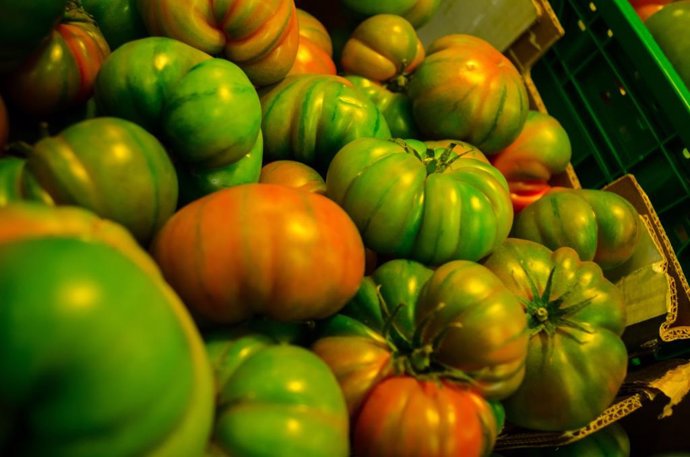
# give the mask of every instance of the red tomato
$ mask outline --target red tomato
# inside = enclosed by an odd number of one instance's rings
[[[412,377],[392,377],[377,385],[366,400],[354,425],[353,450],[358,457],[406,457],[429,456],[437,457],[484,456],[490,454],[498,433],[497,421],[490,405],[484,398],[471,388],[445,381],[431,380],[418,380]]]
[[[551,187],[547,182],[539,181],[513,181],[508,183],[510,190],[510,196],[515,214],[519,213],[521,211],[527,206],[539,199],[549,191]]]
[[[279,160],[267,164],[262,167],[259,179],[259,182],[266,183],[281,184],[290,187],[320,194],[325,195],[326,189],[326,185],[324,179],[316,170],[309,166],[300,162],[291,160]]]
[[[296,321],[323,318],[339,311],[356,292],[364,275],[365,257],[363,244],[355,225],[343,210],[331,200],[321,195],[297,190],[283,185],[257,183],[240,185],[218,191],[194,201],[177,212],[160,231],[151,249],[166,278],[192,310],[215,322],[233,323],[242,321],[254,315],[261,315],[282,321]]]
[[[337,74],[336,66],[332,58],[332,42],[329,34],[324,25],[316,18],[307,12],[298,8],[296,11],[299,28],[299,45],[293,66],[288,74],[302,74],[306,73],[325,74]]]

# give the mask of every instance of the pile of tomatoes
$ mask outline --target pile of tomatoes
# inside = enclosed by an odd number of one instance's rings
[[[305,2],[289,0],[25,0],[0,0],[0,145],[0,454],[18,456],[314,456],[489,456],[505,426],[560,432],[587,425],[612,403],[626,375],[627,351],[620,337],[625,326],[625,303],[607,273],[624,267],[640,240],[639,217],[628,201],[604,190],[553,188],[548,183],[570,163],[568,135],[553,116],[530,110],[525,83],[513,64],[488,42],[469,34],[450,34],[424,46],[415,30],[439,10],[440,0]]]

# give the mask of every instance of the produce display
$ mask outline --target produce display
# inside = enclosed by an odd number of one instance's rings
[[[324,10],[324,2],[289,0],[0,0],[0,455],[119,457],[490,457],[501,435],[516,430],[560,433],[586,426],[614,402],[628,372],[628,353],[621,337],[626,322],[624,294],[605,275],[635,253],[643,229],[633,205],[615,193],[552,184],[570,163],[572,144],[556,118],[530,108],[526,83],[515,65],[485,39],[462,33],[448,34],[424,45],[415,31],[440,9],[440,0],[341,0]]]

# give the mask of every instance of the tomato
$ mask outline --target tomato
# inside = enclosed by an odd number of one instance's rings
[[[510,194],[515,214],[517,214],[529,205],[535,202],[551,190],[551,184],[541,181],[535,180],[533,181],[513,181],[509,182]]]
[[[326,364],[308,349],[288,344],[278,344],[271,338],[258,333],[231,331],[215,331],[205,337],[207,351],[212,362],[218,388],[216,418],[212,443],[214,447],[222,449],[223,455],[242,456],[253,456],[274,454],[278,448],[280,456],[291,457],[323,456],[344,457],[349,456],[349,421],[343,395],[336,380]]]
[[[114,50],[126,42],[145,37],[148,35],[140,14],[137,8],[136,0],[81,0],[82,6],[96,21],[98,26],[109,45],[111,50]]]
[[[398,78],[405,78],[412,73],[421,63],[425,56],[424,47],[413,26],[401,16],[389,14],[378,14],[364,20],[356,27],[345,44],[341,54],[340,63],[344,73],[358,75],[379,82],[389,81]]]
[[[372,16],[378,14],[392,14],[402,16],[412,24],[415,28],[419,28],[429,20],[438,9],[442,0],[381,0],[374,2],[363,0],[343,0],[343,3],[352,10],[364,16]]]
[[[436,265],[455,259],[478,260],[487,254],[507,237],[513,222],[513,213],[506,181],[499,171],[486,162],[461,156],[447,148],[429,149],[424,143],[413,140],[386,140],[371,138],[362,138],[350,142],[337,153],[329,167],[326,179],[327,195],[344,208],[360,230],[365,245],[380,254],[413,259],[427,264]]]
[[[264,183],[280,184],[299,189],[324,195],[326,192],[326,185],[324,180],[316,170],[300,162],[289,160],[281,160],[269,163],[262,167],[259,182]]]
[[[491,155],[513,142],[523,128],[528,112],[527,90],[520,74],[512,63],[491,44],[480,38],[462,34],[449,34],[435,40],[427,47],[427,56],[408,83],[408,94],[412,100],[415,119],[424,139],[454,138],[466,141],[476,146],[486,154]]]
[[[0,158],[0,207],[15,202],[27,200],[31,200],[50,205],[54,204],[52,197],[37,183],[33,176],[25,171],[26,164],[26,160],[21,158],[10,156]]]
[[[263,156],[263,138],[261,131],[255,144],[251,149],[242,159],[224,166],[213,168],[194,167],[178,163],[177,172],[180,185],[180,194],[178,207],[215,191],[241,184],[258,182],[260,176]]]
[[[429,140],[423,141],[427,146],[433,148],[450,148],[456,154],[464,158],[470,158],[479,160],[486,163],[491,163],[484,153],[474,146],[466,142],[458,140],[448,139],[442,140]]]
[[[625,325],[625,302],[621,291],[603,276],[601,268],[591,261],[581,261],[573,249],[564,246],[553,251],[536,242],[511,238],[494,250],[482,264],[500,278],[504,285],[524,301],[529,324],[530,335],[525,377],[518,389],[503,401],[508,421],[519,426],[535,430],[550,431],[563,431],[583,427],[603,412],[613,401],[627,374],[627,350],[621,338]]]
[[[95,98],[100,112],[133,121],[158,136],[179,161],[195,168],[217,168],[245,159],[256,144],[261,128],[261,107],[258,96],[250,81],[238,66],[224,59],[215,58],[173,39],[160,37],[149,37],[123,44],[105,62],[98,77],[95,90]]]
[[[600,265],[605,271],[620,265],[630,258],[636,249],[641,233],[640,217],[633,205],[620,195],[603,190],[554,188],[545,194],[537,201],[526,207],[516,218],[512,232],[513,236],[538,242],[552,249],[563,246],[568,246],[574,249],[582,260],[592,260]]]
[[[332,43],[327,30],[315,17],[303,10],[297,8],[297,16],[299,27],[299,45],[294,63],[288,74],[305,74],[309,73],[320,74],[336,74],[336,66],[332,59]]]
[[[0,418],[3,428],[0,452],[4,455],[49,455],[57,457],[147,455],[186,456],[201,455],[207,443],[213,420],[213,385],[211,368],[199,334],[179,299],[159,277],[152,277],[130,259],[106,244],[68,237],[51,237],[4,241],[0,246],[0,352],[0,402],[3,406]]]
[[[467,456],[486,456],[491,452],[498,433],[496,420],[490,405],[480,394],[470,388],[445,381],[419,380],[409,377],[392,377],[378,384],[367,399],[354,427],[353,448],[358,457],[419,457],[423,456],[444,457]]]
[[[28,153],[25,169],[56,204],[81,206],[124,225],[142,243],[147,243],[154,234],[173,213],[177,204],[178,182],[173,165],[165,150],[156,138],[134,123],[119,118],[99,117],[74,124],[56,135],[38,141]]]
[[[546,113],[530,110],[522,130],[516,139],[510,145],[490,156],[492,164],[502,172],[508,181],[549,181],[553,175],[563,172],[570,162],[572,151],[568,134],[557,119]]]
[[[73,14],[55,27],[47,41],[31,55],[15,70],[8,74],[4,84],[8,99],[12,104],[25,112],[38,117],[46,116],[84,103],[92,96],[95,80],[103,62],[110,53],[110,49],[94,20],[90,20],[82,10]]]
[[[261,95],[261,103],[263,110],[262,129],[264,133],[266,162],[285,159],[296,160],[311,166],[324,174],[332,158],[339,149],[354,139],[362,137],[390,138],[390,130],[383,116],[373,103],[347,80],[341,77],[332,75],[292,75]]]
[[[489,271],[477,263],[466,261],[453,261],[433,270],[417,262],[399,259],[385,262],[363,281],[355,297],[336,315],[321,324],[318,338],[311,348],[330,365],[341,383],[351,414],[356,415],[368,392],[380,381],[392,375],[435,375],[452,378],[457,375],[466,382],[469,378],[482,394],[494,399],[506,397],[516,389],[524,374],[524,360],[527,348],[526,318],[518,299]]]
[[[645,24],[656,41],[685,84],[690,88],[690,38],[686,32],[690,26],[690,1],[684,0],[672,2],[665,6],[646,20]]]
[[[412,112],[412,105],[408,96],[403,92],[397,92],[390,89],[384,85],[361,76],[353,75],[346,75],[345,78],[349,81],[369,98],[379,110],[385,119],[391,133],[391,136],[395,138],[415,138],[419,135]]]
[[[52,29],[61,19],[67,4],[67,0],[33,0],[11,1],[4,0],[0,4],[0,74],[5,73],[17,67],[25,58],[39,47],[50,34]]]
[[[165,224],[153,243],[152,251],[166,278],[193,311],[213,322],[234,323],[259,315],[282,321],[296,321],[323,318],[337,312],[355,293],[364,273],[364,249],[357,229],[344,211],[326,197],[281,185],[257,183],[240,185],[218,191],[194,201],[181,209]]]
[[[298,47],[298,25],[294,0],[272,0],[258,1],[236,0],[189,2],[185,0],[136,0],[148,32],[152,35],[171,37],[211,55],[221,55],[240,66],[255,86],[263,86],[273,84],[279,81],[288,73],[294,62]]]

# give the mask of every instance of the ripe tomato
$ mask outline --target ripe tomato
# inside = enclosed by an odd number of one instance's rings
[[[353,450],[358,457],[454,457],[458,456],[479,457],[488,455],[492,450],[498,434],[498,425],[490,404],[476,391],[468,387],[441,380],[420,380],[409,377],[392,377],[377,385],[366,400],[353,426]]]
[[[303,163],[291,160],[280,160],[266,164],[262,167],[259,182],[265,183],[282,184],[290,187],[320,194],[326,194],[326,185],[324,180],[316,170]]]
[[[412,100],[416,122],[425,139],[453,138],[466,141],[476,146],[485,153],[490,155],[510,144],[518,135],[524,126],[528,111],[527,91],[521,75],[510,61],[489,43],[477,37],[460,34],[450,34],[434,40],[427,49],[427,56],[410,80],[408,87],[408,94]]]
[[[273,84],[281,80],[288,72],[294,63],[299,41],[296,8],[293,0],[275,0],[253,1],[242,0],[219,2],[208,1],[192,2],[185,0],[137,0],[142,18],[150,34],[156,36],[166,36],[180,41],[211,55],[221,55],[240,66],[255,86],[263,86]]]
[[[288,74],[336,74],[337,70],[332,58],[332,43],[328,32],[322,23],[312,15],[303,10],[298,8],[297,11],[297,16],[299,27],[299,44],[296,57],[293,65]]]
[[[363,20],[355,29],[347,40],[341,53],[340,62],[343,71],[347,74],[359,75],[374,81],[384,82],[407,77],[420,65],[425,56],[424,47],[415,30],[411,24],[401,16],[390,14],[379,14]]]
[[[321,195],[297,190],[281,185],[257,183],[240,185],[218,191],[196,200],[179,210],[159,232],[151,249],[166,278],[194,312],[214,322],[235,323],[260,314],[283,322],[323,318],[337,312],[355,293],[364,274],[364,250],[359,233],[345,212],[332,201]]]

